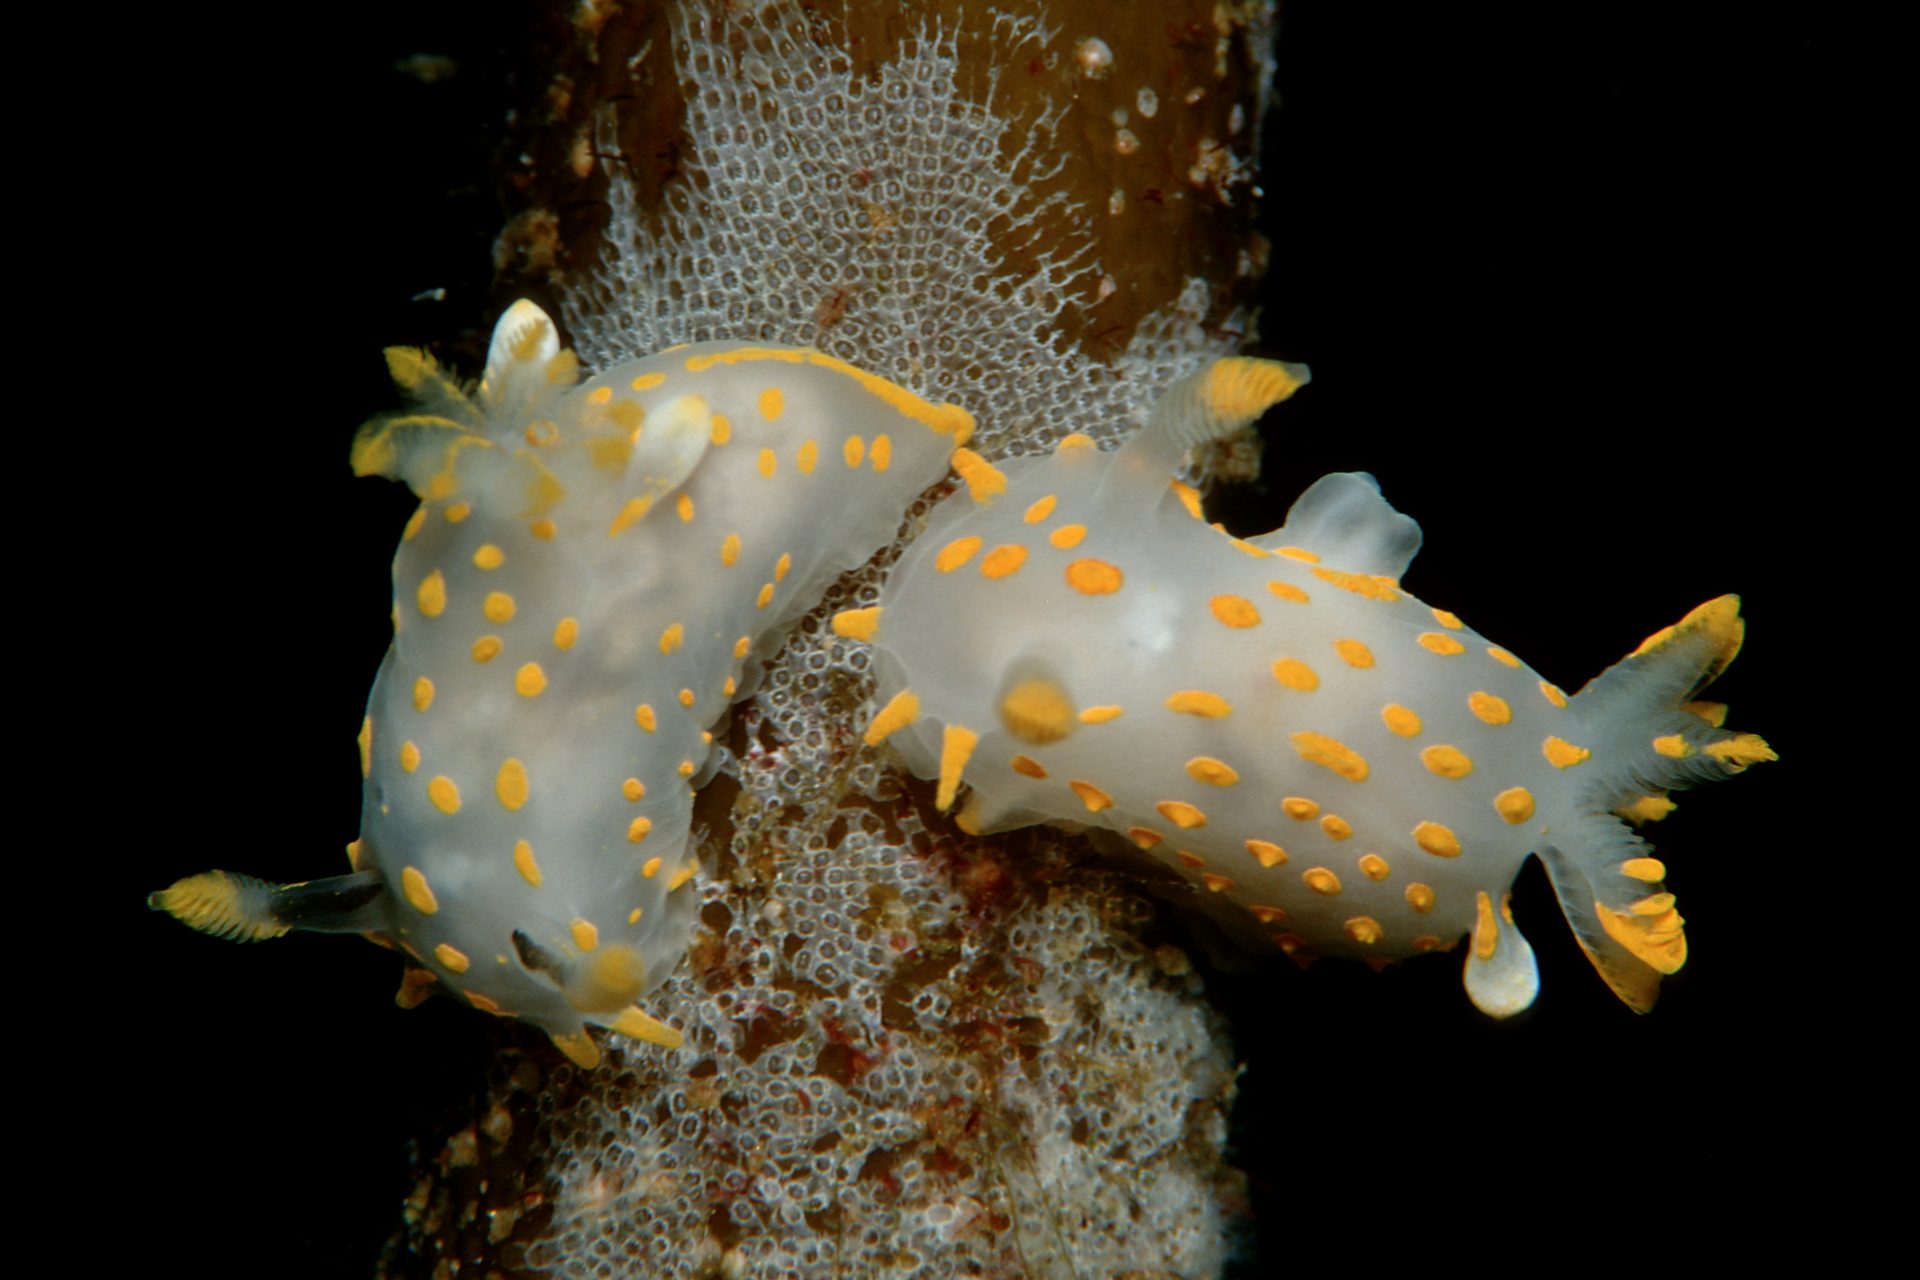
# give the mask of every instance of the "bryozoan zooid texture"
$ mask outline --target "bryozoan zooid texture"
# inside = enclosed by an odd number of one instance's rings
[[[737,706],[717,780],[703,799],[702,922],[689,957],[648,1006],[687,1037],[677,1052],[614,1044],[599,1071],[500,1072],[495,1098],[535,1094],[552,1214],[525,1261],[556,1276],[1215,1276],[1223,1265],[1235,1176],[1222,1156],[1235,1069],[1224,1028],[1178,953],[1135,940],[1147,909],[1125,878],[1072,865],[1084,852],[1071,835],[1043,829],[972,841],[858,738],[871,688],[863,646],[837,639],[824,621],[838,610],[873,604],[897,548],[841,583],[795,633],[753,697]],[[676,17],[671,60],[685,96],[686,169],[648,212],[615,167],[612,218],[600,262],[561,299],[565,322],[589,369],[679,343],[721,337],[816,346],[978,417],[974,447],[991,458],[1044,450],[1071,431],[1107,444],[1134,428],[1161,387],[1232,345],[1204,321],[1215,300],[1207,281],[1190,280],[1175,308],[1147,317],[1115,362],[1093,360],[1058,337],[1059,322],[1102,269],[1074,228],[1085,212],[1031,189],[1064,159],[1056,109],[1018,120],[1001,115],[993,72],[962,64],[954,31],[924,25],[868,78],[796,7],[759,13],[745,26],[695,6]],[[991,26],[998,68],[1024,63],[1049,37],[1038,17],[969,16]],[[908,541],[927,514],[924,498],[900,529]]]

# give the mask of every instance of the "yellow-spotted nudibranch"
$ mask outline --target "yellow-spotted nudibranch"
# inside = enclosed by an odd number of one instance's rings
[[[1701,605],[1570,698],[1450,613],[1413,599],[1398,582],[1421,542],[1417,524],[1390,508],[1366,474],[1329,474],[1304,492],[1278,531],[1241,541],[1203,522],[1195,494],[1170,479],[1188,448],[1241,428],[1306,380],[1303,368],[1233,357],[1172,385],[1144,428],[1113,453],[1070,436],[1047,458],[1015,460],[1000,470],[962,449],[954,463],[969,492],[949,497],[893,572],[879,607],[837,615],[838,632],[875,642],[880,703],[866,737],[892,742],[948,808],[969,788],[957,820],[976,833],[1050,821],[1112,832],[1183,873],[1197,898],[1285,948],[1383,961],[1467,942],[1464,985],[1478,1008],[1501,1017],[1529,1006],[1539,986],[1534,958],[1508,912],[1508,889],[1527,856],[1541,857],[1580,943],[1617,995],[1643,1012],[1687,952],[1662,862],[1626,826],[1665,814],[1668,790],[1731,775],[1775,755],[1758,737],[1722,730],[1725,707],[1691,699],[1736,656],[1744,627],[1732,595]]]
[[[707,342],[620,364],[583,381],[547,315],[522,300],[499,320],[482,383],[469,395],[419,350],[390,349],[388,364],[416,411],[369,424],[354,445],[355,471],[405,480],[421,498],[394,560],[395,640],[376,678],[360,742],[365,808],[350,875],[284,887],[216,870],[153,894],[152,904],[207,932],[254,940],[300,928],[374,933],[413,957],[402,1004],[439,985],[484,1010],[532,1021],[584,1067],[600,1058],[587,1023],[671,1047],[680,1036],[633,1003],[667,975],[687,946],[694,918],[691,797],[708,769],[714,727],[736,697],[751,689],[787,627],[812,607],[835,578],[893,540],[904,512],[972,433],[971,418],[816,351]]]

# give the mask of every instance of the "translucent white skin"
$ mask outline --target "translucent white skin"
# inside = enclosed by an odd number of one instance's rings
[[[1049,820],[1115,831],[1181,873],[1201,901],[1257,925],[1284,949],[1384,959],[1448,947],[1470,933],[1465,982],[1477,1005],[1498,1016],[1526,1007],[1538,990],[1533,955],[1506,912],[1506,892],[1528,855],[1546,858],[1572,925],[1602,974],[1634,1008],[1650,1007],[1659,976],[1680,966],[1685,948],[1659,863],[1609,812],[1771,757],[1759,739],[1728,734],[1683,701],[1738,650],[1737,600],[1713,601],[1570,700],[1509,652],[1398,587],[1419,542],[1418,526],[1389,507],[1365,474],[1328,475],[1303,494],[1279,531],[1243,542],[1207,525],[1170,479],[1184,431],[1207,412],[1174,405],[1118,452],[1102,453],[1085,440],[1005,465],[1006,492],[949,498],[892,574],[873,633],[877,656],[879,724],[917,774],[942,778],[944,797],[965,769],[961,826],[983,832]]]
[[[515,326],[547,321],[530,307],[503,318],[475,424],[396,422],[364,466],[405,475],[426,498],[395,559],[396,637],[370,696],[363,823],[355,865],[378,870],[387,884],[385,932],[442,983],[483,1008],[519,1016],[580,1047],[583,1020],[618,1027],[631,999],[663,980],[685,948],[693,919],[690,802],[709,760],[712,730],[735,696],[747,691],[781,635],[838,576],[893,539],[907,505],[942,473],[969,420],[815,353],[709,342],[618,365],[572,389],[567,361],[550,337],[509,350]]]

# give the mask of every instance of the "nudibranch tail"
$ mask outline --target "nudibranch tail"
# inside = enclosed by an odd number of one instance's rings
[[[1665,868],[1644,840],[1624,824],[1655,821],[1673,810],[1667,792],[1736,775],[1752,765],[1779,758],[1759,736],[1724,729],[1725,705],[1696,701],[1694,695],[1722,673],[1738,652],[1745,634],[1737,596],[1725,595],[1699,606],[1674,626],[1662,629],[1579,692],[1567,705],[1574,732],[1548,747],[1559,767],[1582,776],[1571,812],[1555,823],[1540,850],[1569,924],[1597,971],[1623,1001],[1640,1013],[1654,1006],[1660,977],[1679,971],[1688,956],[1683,921],[1665,884]]]

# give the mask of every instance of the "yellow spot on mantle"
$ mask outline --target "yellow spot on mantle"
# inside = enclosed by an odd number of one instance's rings
[[[502,805],[510,811],[516,811],[525,805],[529,797],[530,791],[528,776],[523,762],[517,758],[508,758],[501,765],[496,776],[496,794]]]
[[[1320,765],[1353,782],[1363,782],[1369,775],[1369,766],[1361,755],[1331,737],[1308,731],[1293,733],[1291,740],[1296,752],[1305,760]]]
[[[981,559],[980,574],[989,579],[1000,579],[1012,575],[1022,567],[1028,555],[1027,547],[1017,544],[1002,544],[992,549]]]
[[[1370,575],[1354,573],[1316,566],[1312,571],[1315,577],[1329,584],[1359,595],[1367,599],[1382,602],[1393,602],[1401,597],[1392,578],[1381,575]]]
[[[1518,825],[1530,819],[1535,811],[1535,799],[1525,787],[1514,787],[1502,791],[1494,797],[1493,805],[1503,820],[1510,824]]]
[[[1460,856],[1462,847],[1455,833],[1445,825],[1430,821],[1421,821],[1411,832],[1417,845],[1426,852],[1439,857],[1452,858]]]
[[[1369,647],[1355,639],[1341,639],[1335,641],[1333,646],[1337,654],[1352,667],[1359,669],[1367,669],[1374,666],[1375,658]]]
[[[1205,826],[1207,821],[1205,814],[1193,805],[1178,801],[1163,801],[1156,804],[1156,810],[1167,820],[1184,829],[1195,829]]]
[[[1188,761],[1185,767],[1189,775],[1197,781],[1211,786],[1224,787],[1235,785],[1239,780],[1239,775],[1232,767],[1214,757],[1196,756]]]
[[[516,869],[525,881],[532,887],[540,887],[543,878],[530,842],[524,839],[516,840],[513,851],[513,858]]]
[[[1468,696],[1469,710],[1481,721],[1490,725],[1502,725],[1510,722],[1512,714],[1510,706],[1505,700],[1495,695],[1482,691],[1475,691]]]
[[[1087,595],[1111,594],[1120,590],[1124,583],[1124,575],[1118,567],[1106,561],[1088,558],[1074,561],[1067,566],[1065,573],[1066,580],[1075,590]]]
[[[1381,715],[1383,722],[1390,731],[1401,737],[1415,737],[1421,732],[1422,722],[1418,714],[1406,707],[1396,703],[1391,703],[1382,708]]]
[[[1637,857],[1623,861],[1619,868],[1622,874],[1645,883],[1657,883],[1664,879],[1667,870],[1660,860],[1650,857]]]
[[[1261,618],[1253,603],[1242,596],[1233,594],[1212,595],[1209,604],[1213,616],[1224,625],[1234,628],[1249,628],[1259,625]]]
[[[1557,768],[1564,769],[1578,764],[1590,758],[1591,753],[1589,749],[1572,744],[1556,736],[1548,736],[1543,743],[1542,749],[1544,757]]]
[[[1263,867],[1270,868],[1288,862],[1288,856],[1284,849],[1280,846],[1271,842],[1257,839],[1249,839],[1245,841],[1246,850],[1258,860]]]
[[[443,813],[450,815],[457,813],[462,805],[458,786],[450,778],[439,774],[428,783],[428,797],[432,804]]]
[[[1111,796],[1093,783],[1073,778],[1068,784],[1090,812],[1099,812],[1112,807],[1113,801]]]
[[[1319,677],[1308,665],[1296,659],[1283,657],[1273,662],[1271,670],[1276,680],[1284,687],[1303,692],[1311,692],[1319,688]]]
[[[416,592],[416,599],[419,610],[425,616],[431,618],[440,616],[445,610],[447,599],[445,579],[441,571],[435,569],[423,579]]]
[[[1302,872],[1302,878],[1308,888],[1317,893],[1330,896],[1341,892],[1342,886],[1338,876],[1332,871],[1324,867],[1312,867]]]
[[[1438,744],[1423,749],[1421,753],[1422,762],[1428,770],[1439,776],[1451,779],[1463,778],[1473,771],[1473,762],[1467,755],[1452,745]]]
[[[978,536],[967,536],[950,541],[936,554],[935,567],[940,573],[949,573],[961,567],[973,557],[983,543],[983,539]]]
[[[411,864],[402,869],[402,892],[407,902],[422,914],[430,916],[438,912],[439,906],[424,874]]]
[[[1348,919],[1343,926],[1343,931],[1355,942],[1362,945],[1373,945],[1379,943],[1385,935],[1381,925],[1371,917],[1362,915]]]
[[[1211,719],[1223,718],[1232,713],[1232,707],[1225,699],[1214,693],[1200,690],[1183,690],[1170,695],[1165,702],[1167,709],[1176,713]]]
[[[1305,604],[1310,602],[1310,596],[1305,590],[1291,583],[1277,580],[1267,582],[1268,591],[1279,599],[1293,603]]]

